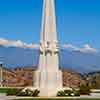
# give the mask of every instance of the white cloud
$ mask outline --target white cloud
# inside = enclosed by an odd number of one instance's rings
[[[86,52],[90,53],[88,52],[93,53],[91,52],[97,53],[98,51],[98,50],[94,48],[90,45],[89,44],[85,44],[83,48],[80,48],[80,51],[82,52]]]
[[[30,43],[32,44],[26,44],[25,47],[28,48],[39,48],[39,44],[34,44]]]
[[[64,48],[68,48],[73,50],[77,50],[80,49],[75,46],[71,44],[64,44],[63,46]]]
[[[28,48],[32,49],[33,48],[39,48],[39,44],[34,44],[30,43],[30,44],[20,41],[22,40],[17,40],[15,41],[9,40],[2,38],[0,38],[0,45],[7,46],[7,47],[11,46],[15,47]],[[91,46],[92,45],[86,44],[82,47],[84,48],[80,48],[75,46],[71,44],[67,44],[67,43],[61,46],[61,47],[69,49],[76,51],[78,51],[86,53],[96,53],[99,51]]]
[[[82,47],[84,48],[80,48],[75,46],[71,44],[64,44],[63,47],[66,48],[71,49],[75,51],[78,51],[86,53],[97,53],[99,51],[91,46],[92,45],[86,44]]]
[[[32,44],[27,44],[27,43],[20,41],[22,40],[17,40],[15,41],[9,40],[2,38],[0,38],[0,45],[7,46],[7,47],[11,46],[15,47],[28,48],[38,48],[39,46],[38,44],[34,44],[30,43]]]

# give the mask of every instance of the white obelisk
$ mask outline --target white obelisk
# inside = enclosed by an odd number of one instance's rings
[[[55,9],[54,4],[54,0],[43,0],[43,9],[42,26],[41,34],[40,45],[40,56],[38,70],[36,71],[35,82],[35,87],[39,88],[40,90],[40,96],[56,96],[57,92],[61,87],[62,89],[62,73],[59,69],[59,60],[58,58],[59,50],[57,46],[58,41],[57,40],[56,24]]]

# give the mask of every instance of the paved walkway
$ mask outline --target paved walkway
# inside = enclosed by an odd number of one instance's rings
[[[0,100],[12,100],[16,98],[16,96],[9,96],[9,97],[5,95],[7,94],[3,93],[0,93]]]
[[[0,100],[10,100],[19,99],[28,98],[32,99],[33,98],[45,98],[43,99],[48,98],[55,98],[60,99],[60,98],[64,99],[67,98],[65,99],[70,98],[76,99],[75,98],[77,99],[78,98],[100,98],[100,96],[86,96],[74,97],[21,97],[11,96],[7,96],[4,94],[0,94]]]
[[[44,98],[42,99],[49,98],[54,98],[57,99],[55,98],[60,99],[62,98],[63,99],[67,98],[65,99],[70,98],[76,99],[79,98],[100,98],[100,96],[96,97],[98,96],[81,96],[79,97],[8,97],[4,100],[12,100],[17,99],[30,98],[30,99],[35,98]],[[2,98],[2,100],[3,100],[3,99]]]

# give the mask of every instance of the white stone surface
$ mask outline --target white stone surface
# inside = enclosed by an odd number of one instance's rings
[[[58,90],[62,88],[62,73],[59,69],[59,58],[58,60],[59,51],[57,46],[57,42],[56,25],[56,21],[55,12],[54,8],[55,8],[54,4],[54,0],[42,0],[44,1],[43,4],[43,12],[42,25],[40,45],[40,54],[39,65],[37,71],[35,73],[35,80],[34,78],[35,83],[34,86],[38,88],[40,91],[40,96],[56,96]]]

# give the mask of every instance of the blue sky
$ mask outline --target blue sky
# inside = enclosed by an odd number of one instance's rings
[[[100,0],[55,0],[56,2],[56,10],[57,24],[57,28],[58,38],[60,43],[70,43],[76,45],[80,47],[85,44],[89,44],[96,48],[100,48],[99,42],[100,44]],[[35,43],[39,42],[41,26],[42,7],[42,0],[0,0],[0,37],[3,38],[14,40],[20,40],[24,41],[28,43],[32,43],[31,42]]]

